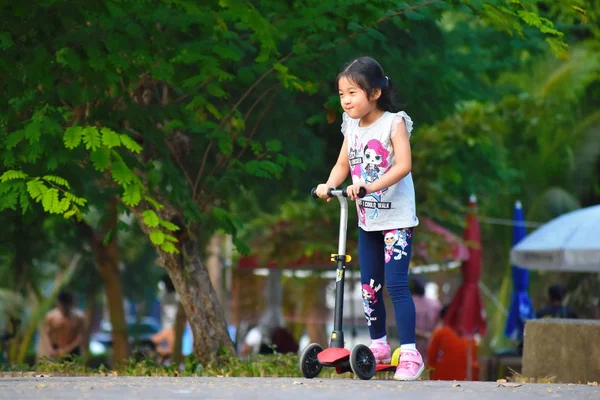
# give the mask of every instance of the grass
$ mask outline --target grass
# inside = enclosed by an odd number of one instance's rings
[[[108,369],[103,363],[97,369],[86,366],[80,358],[59,361],[47,360],[42,360],[34,367],[13,367],[6,371],[0,372],[0,376],[32,376],[41,375],[64,376],[142,376],[165,377],[196,377],[200,376],[219,377],[302,377],[298,366],[300,358],[296,355],[288,355],[277,354],[273,355],[256,356],[248,360],[243,360],[237,357],[225,355],[221,357],[221,362],[206,365],[202,365],[191,357],[186,358],[180,367],[173,365],[166,366],[157,364],[152,358],[130,359]],[[352,373],[337,374],[334,368],[324,367],[317,378],[329,378],[358,379]],[[377,379],[393,379],[393,372],[376,373]],[[427,368],[420,379],[427,380],[429,375],[429,371]]]

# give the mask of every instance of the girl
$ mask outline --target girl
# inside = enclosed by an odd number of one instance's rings
[[[391,358],[391,350],[386,334],[386,313],[380,287],[385,284],[393,304],[401,343],[401,356],[394,378],[398,380],[417,380],[424,368],[423,360],[415,345],[415,308],[408,286],[408,271],[412,247],[412,232],[417,223],[414,188],[411,173],[411,153],[409,139],[412,128],[412,121],[406,113],[398,111],[393,99],[390,81],[377,61],[368,57],[361,57],[349,63],[336,78],[342,107],[344,111],[341,129],[344,139],[338,159],[326,183],[318,185],[316,192],[319,197],[327,198],[328,188],[334,188],[343,183],[350,171],[353,183],[347,189],[350,199],[356,201],[359,218],[359,258],[362,288],[368,287],[374,290],[363,290],[363,303],[372,341],[370,347],[378,363],[388,363]],[[367,195],[362,199],[356,199],[361,187],[365,187]]]

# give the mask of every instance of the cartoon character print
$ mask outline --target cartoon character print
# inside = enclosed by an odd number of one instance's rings
[[[381,141],[374,139],[368,141],[364,149],[365,166],[364,171],[365,182],[368,184],[373,182],[378,179],[382,170],[386,170],[388,166],[387,157],[388,159],[389,151],[382,145]]]
[[[385,263],[387,263],[393,259],[395,260],[399,260],[408,254],[405,250],[408,245],[407,240],[410,236],[410,232],[405,229],[395,230],[389,230],[384,232],[385,252]]]
[[[381,175],[387,171],[389,151],[385,148],[381,142],[375,139],[371,139],[367,143],[363,151],[363,164],[358,164],[352,167],[352,176],[355,176],[361,179],[367,184],[374,182]],[[351,149],[351,154],[355,154],[353,158],[357,156],[357,152],[355,148]]]
[[[376,295],[381,289],[381,284],[375,285],[374,279],[371,279],[369,284],[362,284],[362,295],[365,317],[367,321],[367,325],[370,326],[372,321],[375,321],[377,318],[372,315],[374,310],[374,309],[370,307],[378,302]]]

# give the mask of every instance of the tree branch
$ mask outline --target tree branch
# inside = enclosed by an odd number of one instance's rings
[[[260,123],[271,107],[274,99],[277,93],[277,90],[271,96],[267,104],[255,124],[249,136],[249,140],[255,135]],[[218,186],[221,181],[220,181],[215,184],[215,186],[211,192],[206,198],[199,206],[200,210],[203,210],[206,205],[211,201],[215,194]],[[236,157],[231,161],[236,161],[240,159],[243,155],[249,146],[248,142]],[[226,173],[231,170],[231,169],[234,164],[233,162],[230,162],[225,172]]]

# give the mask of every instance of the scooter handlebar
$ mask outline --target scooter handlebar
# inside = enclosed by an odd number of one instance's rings
[[[335,197],[339,195],[341,195],[344,197],[348,197],[347,188],[344,188],[340,190],[338,189],[334,189],[330,188],[329,190],[328,188],[328,196],[331,197]],[[366,190],[363,186],[359,189],[358,198],[362,198],[366,196]],[[311,190],[311,194],[313,198],[318,198],[316,191],[316,187]]]

